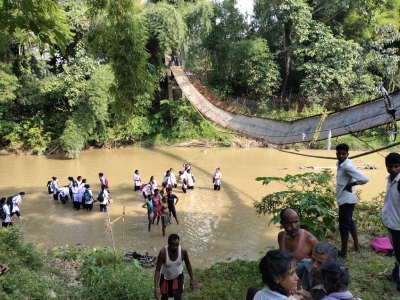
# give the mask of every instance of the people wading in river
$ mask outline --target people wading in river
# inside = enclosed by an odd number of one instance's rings
[[[145,201],[145,202],[142,206],[142,207],[147,209],[148,225],[148,231],[150,231],[152,222],[153,222],[154,214],[154,208],[153,204],[152,197],[151,195],[148,195],[148,197]]]
[[[19,218],[21,217],[20,210],[20,206],[22,202],[22,198],[24,197],[25,193],[26,192],[21,192],[12,198],[13,206],[11,213],[11,215],[12,217],[15,213]]]
[[[193,173],[192,174],[191,169],[188,169],[186,175],[187,183],[187,187],[188,185],[187,189],[194,189],[194,185],[195,181]]]
[[[12,221],[10,209],[10,205],[11,204],[7,203],[7,199],[4,197],[5,198],[1,198],[0,202],[2,213],[3,216],[4,214],[4,218],[2,218],[2,227],[4,227],[13,226]]]
[[[213,176],[213,178],[214,190],[220,190],[221,181],[221,177],[220,168],[218,167],[215,172]]]
[[[174,194],[172,194],[172,189],[168,189],[167,192],[168,193],[167,196],[168,208],[170,212],[170,216],[172,213],[172,215],[175,219],[178,225],[179,225],[179,221],[178,220],[176,211],[175,206],[178,202],[179,201],[178,197]],[[176,198],[176,202],[175,200]]]
[[[153,207],[154,216],[153,217],[152,224],[154,224],[155,220],[156,218],[157,220],[156,226],[157,224],[158,226],[160,219],[161,216],[159,211],[161,203],[162,196],[159,194],[159,190],[157,188],[155,191],[155,194],[150,197],[152,197]]]
[[[161,216],[162,230],[163,236],[165,236],[166,228],[170,223],[169,216],[169,212],[167,200],[167,196],[162,197],[162,201],[159,210]]]
[[[138,170],[135,170],[135,172],[133,176],[134,184],[134,191],[136,191],[140,189],[141,183],[141,177]]]

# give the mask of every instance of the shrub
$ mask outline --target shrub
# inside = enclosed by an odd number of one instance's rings
[[[256,210],[257,214],[268,214],[272,216],[270,223],[277,224],[280,220],[280,211],[284,208],[290,207],[298,212],[301,222],[302,227],[314,234],[318,239],[322,239],[329,233],[333,233],[336,229],[335,189],[333,185],[333,174],[331,170],[323,170],[322,173],[308,173],[293,175],[287,175],[283,178],[277,177],[259,177],[255,180],[262,181],[264,186],[273,181],[279,182],[285,186],[287,190],[269,194],[260,201],[255,201],[253,204]]]

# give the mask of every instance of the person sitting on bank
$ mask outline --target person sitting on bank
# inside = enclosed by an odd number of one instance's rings
[[[291,253],[281,250],[270,250],[261,260],[259,264],[259,268],[262,278],[263,283],[267,285],[267,287],[260,291],[253,287],[249,288],[247,293],[246,300],[291,300],[302,299],[302,295],[295,294],[291,296],[297,289],[298,277],[296,273],[296,261]]]
[[[284,231],[279,232],[278,237],[279,249],[288,251],[292,253],[297,262],[299,262],[304,259],[310,259],[314,247],[319,241],[310,233],[304,229],[300,229],[300,220],[298,215],[296,211],[290,208],[284,208],[280,213],[280,221]]]
[[[337,248],[333,245],[327,242],[320,242],[315,245],[311,255],[311,259],[305,259],[298,263],[296,267],[296,272],[301,281],[302,290],[296,292],[300,295],[305,299],[310,300],[320,300],[324,298],[327,294],[324,288],[323,281],[321,274],[321,268],[326,262],[331,261],[336,261],[338,257],[338,252]]]
[[[352,294],[347,289],[350,282],[350,276],[345,265],[341,262],[337,260],[338,261],[329,261],[324,264],[321,269],[321,273],[324,284],[324,288],[327,292],[328,295],[321,300],[362,300],[358,298],[354,298]]]

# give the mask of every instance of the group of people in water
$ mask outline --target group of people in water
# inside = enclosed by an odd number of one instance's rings
[[[179,181],[181,184],[182,193],[187,193],[187,190],[194,190],[195,178],[192,172],[192,164],[184,163],[181,171],[179,171],[179,179],[176,178],[173,168],[168,169],[163,176],[162,185],[159,190],[155,176],[151,176],[149,182],[142,184],[142,180],[140,175],[139,170],[135,170],[133,177],[135,191],[140,191],[145,200],[142,206],[143,208],[147,209],[148,223],[149,232],[157,219],[157,226],[161,219],[163,237],[165,234],[166,227],[171,224],[171,217],[173,217],[178,225],[179,223],[175,207],[179,200],[179,198],[173,192],[173,188],[177,188]],[[214,185],[214,190],[220,190],[221,182],[221,175],[220,168],[217,168],[213,176],[212,181]]]
[[[13,218],[12,220],[13,215],[15,215],[19,218],[21,218],[20,207],[22,203],[23,196],[27,193],[23,192],[21,192],[14,196],[4,197],[3,196],[0,200],[0,215],[2,222],[2,227],[14,226],[13,225]]]
[[[99,202],[100,212],[107,212],[107,205],[112,202],[112,198],[109,191],[108,180],[103,173],[99,173],[99,183],[100,189],[96,197],[94,197],[91,188],[90,184],[88,184],[86,179],[79,175],[76,180],[72,176],[68,177],[68,184],[61,186],[59,185],[57,177],[52,177],[52,181],[48,181],[47,186],[49,194],[53,194],[53,200],[60,200],[64,205],[69,201],[69,197],[72,200],[73,206],[76,210],[85,209],[88,211],[92,211],[94,202]]]

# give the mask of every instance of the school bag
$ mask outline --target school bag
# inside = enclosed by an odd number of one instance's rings
[[[83,195],[83,197],[85,201],[85,203],[89,203],[91,200],[92,196],[90,194],[88,189],[86,189]]]
[[[6,205],[5,203],[2,207],[1,205],[0,218],[1,220],[5,220],[7,217],[7,216],[4,210],[3,206]]]
[[[382,254],[388,256],[392,256],[393,254],[393,247],[388,236],[382,238],[377,236],[378,237],[375,237],[371,243],[371,246],[373,250],[380,254]]]
[[[97,201],[102,202],[104,201],[104,194],[102,190],[98,195],[97,197]]]
[[[6,204],[9,205],[10,211],[11,214],[13,211],[13,205],[14,207],[13,198],[16,196],[9,196],[8,198],[7,196],[7,200]]]
[[[47,183],[48,193],[51,194],[52,194],[53,191],[51,185],[52,181],[48,181]]]
[[[105,185],[107,185],[108,187],[109,183],[109,182],[107,178],[103,178],[105,179]]]
[[[141,185],[139,190],[142,191],[143,189],[147,184],[143,184]]]

